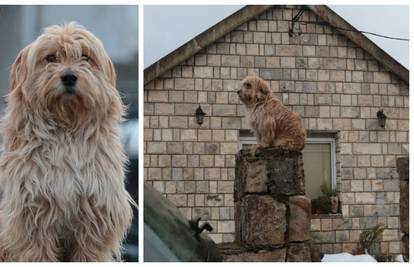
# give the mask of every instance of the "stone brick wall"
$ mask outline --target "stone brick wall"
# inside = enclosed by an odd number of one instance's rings
[[[216,242],[230,242],[234,240],[234,211],[233,192],[235,172],[235,155],[238,151],[240,130],[250,128],[244,116],[245,111],[236,94],[239,81],[248,74],[258,74],[269,81],[274,92],[289,108],[302,116],[306,130],[339,130],[339,173],[341,178],[337,180],[343,215],[312,219],[312,230],[317,238],[313,240],[325,252],[354,251],[356,247],[360,232],[379,223],[386,225],[381,244],[381,251],[385,254],[401,253],[401,242],[399,224],[399,181],[396,169],[396,157],[408,154],[408,86],[382,67],[377,61],[330,27],[312,24],[300,24],[303,34],[297,37],[289,37],[289,22],[299,9],[292,6],[278,6],[238,28],[156,80],[145,85],[145,180],[173,201],[188,218],[199,216],[212,223],[214,231],[211,235]],[[200,127],[195,123],[194,114],[199,104],[207,114],[204,124]],[[381,107],[388,118],[385,129],[380,128],[375,114]],[[304,21],[317,21],[316,15],[306,10],[300,19]]]

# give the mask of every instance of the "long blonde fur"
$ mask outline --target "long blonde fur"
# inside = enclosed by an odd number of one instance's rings
[[[120,257],[121,243],[131,222],[132,212],[130,204],[130,197],[124,186],[124,167],[127,160],[120,142],[118,126],[122,118],[124,107],[115,85],[115,73],[114,68],[101,43],[96,37],[79,25],[71,23],[66,25],[49,27],[39,38],[21,51],[12,67],[10,89],[7,99],[8,104],[5,116],[2,121],[2,132],[4,136],[4,151],[0,159],[0,186],[2,193],[0,204],[0,260],[5,261],[111,261]],[[60,79],[62,72],[69,68],[78,76],[78,88],[75,96],[66,96],[62,91]],[[55,53],[59,57],[59,62],[47,64],[44,58],[51,53]],[[86,53],[91,59],[87,61],[81,59]]]
[[[241,88],[238,92],[240,99],[246,106],[248,113],[250,124],[255,133],[258,145],[254,148],[278,147],[290,150],[302,150],[304,147],[306,133],[299,115],[288,110],[272,93],[266,82],[258,76],[247,76],[241,83]]]

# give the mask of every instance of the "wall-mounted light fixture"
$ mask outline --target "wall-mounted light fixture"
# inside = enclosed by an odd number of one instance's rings
[[[384,128],[385,126],[387,116],[384,113],[382,109],[378,111],[377,114],[377,118],[381,127]]]
[[[204,117],[206,114],[202,109],[200,104],[199,106],[196,110],[195,114],[197,123],[200,127],[202,125],[204,121]]]

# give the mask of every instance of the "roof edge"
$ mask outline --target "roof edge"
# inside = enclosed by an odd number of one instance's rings
[[[154,63],[144,70],[144,84],[146,84],[163,74],[177,65],[183,62],[217,40],[230,32],[244,23],[258,16],[273,6],[271,5],[247,5],[209,28],[175,50]]]
[[[364,50],[379,62],[383,64],[388,70],[393,73],[406,83],[409,84],[409,72],[407,68],[406,68],[368,38],[335,12],[331,9],[325,5],[307,5],[307,7],[323,20],[335,28],[335,30],[339,32]],[[351,29],[356,31],[346,31],[337,28]]]
[[[159,77],[169,70],[191,57],[244,23],[258,16],[274,5],[247,5],[209,28],[167,55],[163,57],[148,67],[144,69],[144,85]],[[350,40],[360,47],[387,68],[386,69],[394,74],[409,86],[409,70],[406,68],[349,23],[326,5],[307,5],[307,7],[324,21]],[[353,31],[340,30],[340,28],[355,30]]]

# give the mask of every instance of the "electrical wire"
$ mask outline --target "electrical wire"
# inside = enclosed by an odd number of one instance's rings
[[[372,35],[383,38],[395,40],[404,41],[409,41],[409,39],[407,38],[396,37],[388,36],[376,33],[366,31],[349,29],[338,27],[333,26],[325,22],[312,22],[298,21],[294,21],[301,24],[314,24],[318,25],[329,26],[335,29],[340,30],[354,32],[363,33]]]

